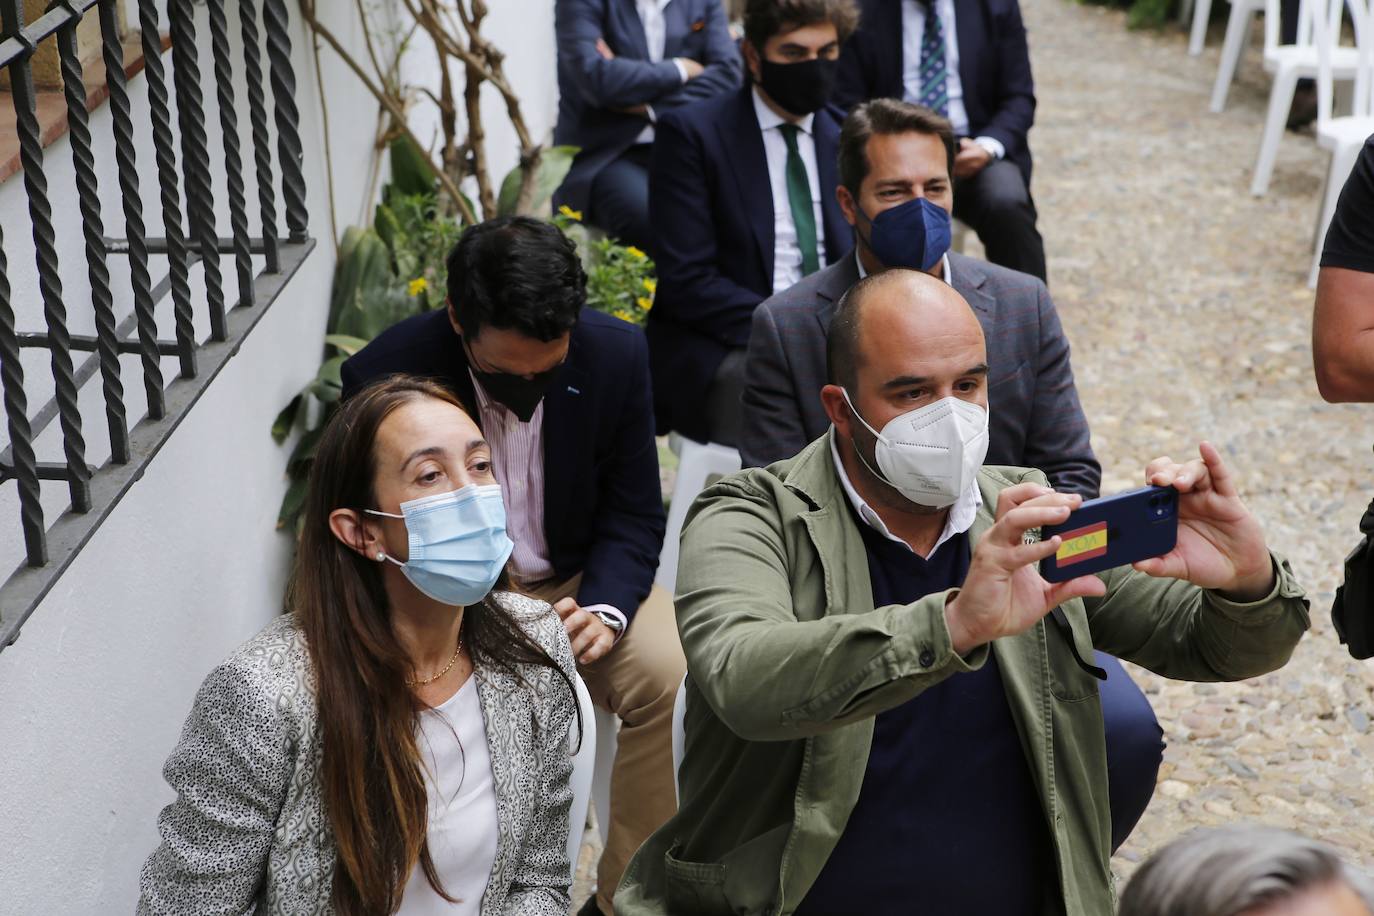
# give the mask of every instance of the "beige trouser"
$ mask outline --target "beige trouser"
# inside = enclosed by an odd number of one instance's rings
[[[597,871],[597,902],[605,914],[613,914],[611,901],[630,858],[642,843],[676,811],[676,793],[672,761],[671,726],[676,693],[687,669],[679,640],[671,594],[655,585],[634,617],[632,625],[616,645],[598,661],[578,668],[595,705],[613,713],[621,720],[617,752],[611,775],[611,809],[606,844]],[[524,591],[552,604],[563,597],[575,597],[581,575],[564,581],[552,580],[524,585]]]

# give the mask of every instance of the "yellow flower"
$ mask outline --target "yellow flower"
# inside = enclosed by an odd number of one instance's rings
[[[583,217],[582,211],[573,210],[566,204],[560,206],[558,212],[562,215],[570,219],[577,221],[581,221]]]
[[[625,309],[617,309],[613,312],[613,316],[627,322],[633,322],[633,318]]]
[[[641,250],[634,246],[627,246],[626,250],[629,255],[639,260],[643,260],[647,258],[647,255]]]
[[[647,297],[638,297],[636,303],[640,309],[646,312],[650,310],[653,304],[653,300]]]
[[[647,278],[642,281],[644,289],[648,291],[651,295],[656,293],[656,280],[653,278]]]
[[[409,280],[408,289],[409,295],[416,296],[425,291],[428,286],[427,280],[422,277]]]

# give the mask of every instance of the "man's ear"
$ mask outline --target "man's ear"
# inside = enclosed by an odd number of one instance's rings
[[[761,78],[760,72],[761,68],[760,64],[761,52],[746,38],[740,45],[747,71],[754,82],[759,82]]]
[[[852,438],[852,428],[853,416],[847,405],[842,387],[832,384],[827,384],[820,391],[821,400],[827,416],[837,432],[848,438]]]
[[[851,227],[856,226],[859,216],[857,203],[848,188],[843,185],[838,185],[835,191],[836,200],[846,221]]]
[[[463,333],[457,317],[456,310],[451,300],[446,298],[446,311],[448,319],[455,333],[461,337]]]
[[[344,545],[366,559],[376,561],[378,552],[385,549],[380,540],[363,520],[359,512],[352,509],[336,509],[329,515],[329,527],[334,536]]]

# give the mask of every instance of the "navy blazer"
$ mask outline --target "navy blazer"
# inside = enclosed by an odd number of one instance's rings
[[[658,286],[647,329],[659,432],[674,430],[698,440],[706,440],[709,424],[704,412],[705,394],[727,351],[747,347],[753,309],[772,293],[775,242],[773,201],[763,137],[755,111],[751,86],[742,91],[681,108],[659,119],[650,170],[650,219],[653,227]],[[834,109],[818,110],[812,123],[824,224],[826,263],[833,263],[852,247],[852,233],[833,195],[838,183],[837,157],[840,117]]]
[[[721,0],[673,0],[664,10],[666,31],[663,61],[651,62],[635,0],[555,0],[555,23],[560,100],[554,143],[579,147],[579,152],[554,201],[581,211],[589,206],[593,182],[600,171],[631,147],[649,122],[642,116],[623,113],[619,110],[647,103],[657,115],[685,104],[729,92],[740,84],[742,61],[730,33]],[[672,58],[692,58],[706,68],[702,74],[684,84]],[[595,48],[598,39],[604,40],[616,57],[606,61]]]
[[[1056,489],[1096,498],[1101,476],[1071,370],[1069,345],[1045,285],[1035,277],[951,252],[949,258],[954,287],[972,307],[984,330],[988,362],[989,446],[985,463],[1042,469]],[[830,322],[841,297],[860,279],[855,258],[851,255],[762,303],[755,313],[746,366],[740,452],[745,467],[766,465],[794,456],[831,426],[818,394],[827,381],[826,344]]]
[[[653,429],[646,344],[639,328],[585,307],[572,333],[567,359],[545,395],[542,432],[544,451],[544,528],[555,572],[560,577],[583,576],[576,598],[581,605],[610,604],[631,620],[653,584],[666,527]],[[344,398],[378,378],[401,372],[433,378],[448,387],[468,406],[480,427],[474,389],[461,339],[452,328],[446,310],[440,309],[404,320],[390,327],[342,365]]]
[[[989,136],[1004,144],[1006,158],[1020,168],[1029,187],[1032,163],[1026,136],[1033,123],[1036,103],[1025,28],[1017,0],[954,0],[960,76],[964,104],[969,122],[969,136]],[[902,17],[900,0],[861,0],[862,17],[860,27],[843,48],[834,101],[847,111],[860,102],[878,97],[904,98]]]

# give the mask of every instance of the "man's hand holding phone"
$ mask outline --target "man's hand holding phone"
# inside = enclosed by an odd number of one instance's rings
[[[1200,457],[1181,465],[1164,456],[1155,460],[1146,467],[1146,483],[1158,486],[1171,486],[1179,492],[1179,526],[1176,547],[1162,556],[1133,563],[1134,568],[1148,575],[1181,579],[1218,592],[1231,601],[1246,602],[1263,599],[1274,587],[1275,573],[1261,526],[1239,497],[1233,478],[1216,447],[1204,441],[1199,448]]]
[[[1037,484],[1022,484],[1007,488],[999,495],[995,523],[975,546],[963,587],[947,604],[945,612],[955,651],[962,655],[984,643],[1027,630],[1058,605],[1073,598],[1104,595],[1106,585],[1095,575],[1085,575],[1052,584],[1040,574],[1039,562],[1055,555],[1063,540],[1057,535],[1035,543],[1024,543],[1027,530],[1065,523],[1082,502],[1080,496],[1058,493]],[[1185,580],[1239,602],[1258,600],[1272,591],[1275,574],[1261,527],[1242,502],[1218,451],[1210,443],[1201,443],[1200,458],[1181,464],[1163,456],[1147,465],[1146,482],[1152,486],[1171,487],[1178,491],[1178,530],[1174,548],[1159,556],[1134,562],[1134,568],[1148,575]]]

